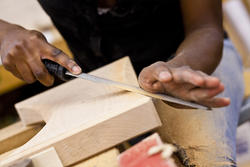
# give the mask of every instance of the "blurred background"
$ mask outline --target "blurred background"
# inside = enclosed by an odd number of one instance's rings
[[[72,55],[63,39],[53,25],[49,18],[41,8],[37,1],[33,0],[27,0],[23,1],[17,0],[0,0],[0,18],[11,23],[18,24],[28,29],[34,29],[43,33],[49,42],[62,50],[70,56]],[[223,0],[223,6],[224,26],[227,36],[231,39],[237,50],[242,57],[244,65],[244,75],[246,88],[245,93],[246,97],[250,96],[250,0]],[[14,107],[14,104],[30,97],[47,89],[39,83],[36,83],[28,85],[16,78],[10,73],[4,69],[0,61],[0,129],[17,121],[18,117]],[[240,167],[250,167],[250,124],[249,121],[238,127],[237,142],[237,160]],[[57,81],[56,85],[61,83]]]
[[[20,25],[28,29],[32,29],[37,30],[43,33],[46,37],[48,41],[65,52],[70,56],[73,56],[67,47],[65,42],[60,35],[58,31],[54,28],[50,19],[45,13],[40,6],[37,1],[33,0],[28,0],[24,1],[14,0],[0,0],[0,18],[3,20]],[[27,86],[24,82],[13,76],[10,72],[6,71],[0,61],[0,128],[10,124],[16,121],[18,117],[14,108],[14,104],[38,93],[47,89],[39,83],[35,83]]]

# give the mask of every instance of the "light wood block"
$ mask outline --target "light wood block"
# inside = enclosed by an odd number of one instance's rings
[[[51,147],[45,150],[35,154],[27,158],[23,159],[13,162],[12,163],[5,166],[3,167],[63,167],[62,163],[58,155],[53,147]],[[8,153],[6,155],[2,154],[0,158],[5,158],[11,153],[15,150],[13,150]]]
[[[0,166],[29,156],[50,147],[54,147],[60,158],[64,166],[70,165],[116,145],[136,136],[160,126],[161,123],[151,98],[130,92],[125,91],[105,85],[93,83],[82,79],[75,79],[41,94],[26,100],[16,105],[19,115],[24,122],[40,121],[44,120],[46,123],[45,127],[33,138],[30,141],[10,155],[7,159],[0,161]],[[131,64],[130,60],[126,57],[93,72],[92,74],[121,82],[138,85],[136,76]]]
[[[23,122],[17,122],[5,128],[1,129],[0,130],[0,154],[9,151],[22,145],[28,141],[29,140],[42,129],[43,126],[41,125],[25,126],[21,123]]]
[[[84,161],[72,166],[73,167],[118,167],[118,163],[117,158],[119,154],[119,151],[116,149],[114,148],[105,152],[95,156],[85,161]]]
[[[53,147],[49,148],[30,157],[28,158],[32,160],[32,163],[34,167],[63,167],[62,163],[55,150]]]

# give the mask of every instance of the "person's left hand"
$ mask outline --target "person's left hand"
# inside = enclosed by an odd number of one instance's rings
[[[167,94],[189,101],[193,101],[200,104],[210,107],[222,107],[226,106],[230,104],[230,99],[228,98],[214,97],[225,90],[223,85],[218,78],[210,76],[200,71],[196,71],[187,66],[176,67],[167,62],[157,62],[144,68],[139,75],[139,83],[142,88],[147,91],[155,93],[162,93]]]

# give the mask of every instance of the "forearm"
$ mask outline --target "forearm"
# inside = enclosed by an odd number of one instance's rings
[[[185,39],[181,44],[177,50],[175,58],[168,62],[170,64],[178,67],[183,66],[189,66],[194,70],[199,70],[204,72],[208,74],[211,74],[215,69],[219,63],[222,55],[223,39],[223,31],[215,28],[201,28],[196,30],[195,30],[187,35]]]

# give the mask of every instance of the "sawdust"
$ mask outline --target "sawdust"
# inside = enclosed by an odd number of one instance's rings
[[[155,100],[155,104],[158,112],[161,118],[163,125],[158,131],[162,138],[164,142],[174,143],[178,148],[178,153],[176,154],[181,161],[184,166],[191,167],[220,167],[224,165],[227,166],[234,165],[226,159],[231,159],[230,155],[231,150],[222,137],[226,130],[227,125],[222,123],[224,118],[223,110],[221,111],[205,111],[193,109],[178,109],[170,106],[159,100]],[[220,120],[222,122],[217,122]],[[218,124],[220,127],[218,128]]]

